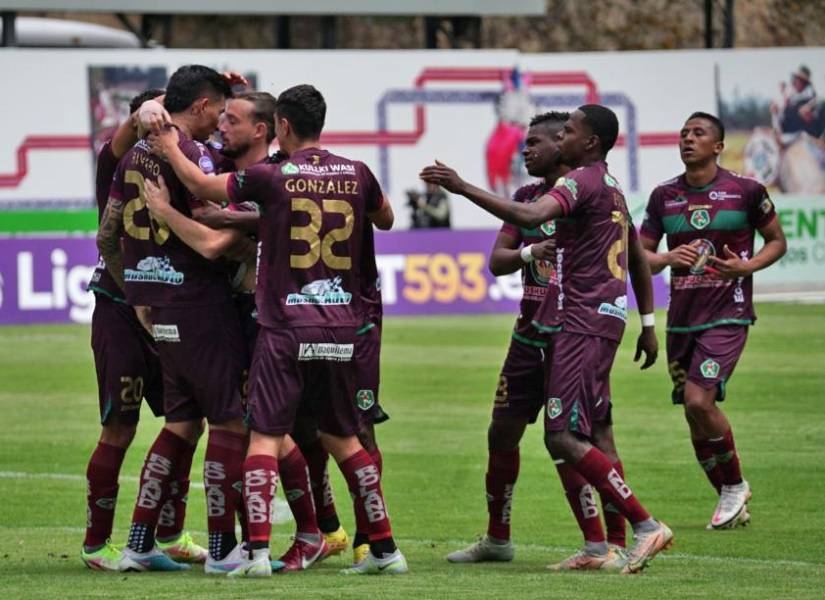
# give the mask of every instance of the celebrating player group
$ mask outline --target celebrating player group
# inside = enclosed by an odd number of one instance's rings
[[[246,83],[241,76],[191,64],[175,71],[164,90],[148,90],[132,101],[132,116],[101,149],[97,167],[100,261],[88,288],[97,296],[91,336],[99,387],[101,435],[87,466],[87,530],[80,557],[91,569],[107,571],[178,571],[202,562],[205,573],[235,577],[259,577],[305,569],[352,546],[353,562],[342,574],[403,574],[409,567],[395,543],[381,485],[383,463],[374,426],[388,418],[378,401],[382,308],[372,229],[390,230],[395,220],[391,206],[367,165],[324,150],[319,143],[327,108],[321,93],[311,85],[296,85],[276,97],[264,92],[232,92]],[[633,226],[620,185],[607,169],[606,157],[618,138],[618,120],[608,108],[590,103],[570,113],[549,112],[532,118],[523,154],[527,171],[538,180],[506,200],[467,183],[439,161],[421,171],[420,178],[463,196],[504,221],[490,256],[490,270],[497,275],[521,271],[525,294],[498,382],[488,435],[488,531],[479,542],[446,556],[451,563],[513,560],[510,521],[523,431],[543,413],[545,442],[585,541],[581,551],[550,568],[638,573],[674,540],[673,531],[644,508],[626,481],[612,433],[610,371],[628,318],[627,273],[643,320],[635,357],[647,370],[658,358],[651,273],[671,267],[671,300],[667,320],[667,357],[675,403],[683,404],[697,458],[719,497],[708,528],[721,529],[747,524],[751,489],[742,474],[731,426],[719,406],[754,319],[751,273],[775,263],[785,252],[785,240],[771,200],[762,185],[717,167],[724,142],[724,125],[711,114],[694,112],[681,129],[680,151],[686,172],[654,189],[639,234]],[[135,434],[143,399],[164,422],[143,463],[126,547],[110,542],[122,461]],[[208,549],[197,545],[185,527],[190,472],[196,446],[207,429],[203,474],[207,511]],[[275,561],[269,553],[274,499],[280,481],[296,524],[294,542]],[[357,525],[353,539],[342,529],[327,471],[330,454],[347,482]],[[766,242],[754,255],[754,231]],[[632,525],[632,544],[626,547],[626,520]],[[667,252],[657,252],[662,236],[667,236]],[[222,144],[208,141],[217,128]]]

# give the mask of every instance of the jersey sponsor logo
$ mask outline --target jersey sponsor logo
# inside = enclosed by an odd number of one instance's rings
[[[347,362],[352,359],[354,348],[354,344],[319,343],[303,343],[299,344],[298,361],[325,360],[339,362]]]
[[[765,196],[760,203],[759,206],[760,211],[765,215],[769,214],[773,209],[773,204],[771,200],[768,196]]]
[[[577,182],[571,178],[561,177],[557,179],[554,187],[566,187],[572,196],[574,200],[577,199],[578,191]]]
[[[700,209],[692,213],[690,219],[690,223],[695,229],[700,230],[705,228],[711,223],[710,217],[708,211],[704,209]]]
[[[314,281],[303,286],[300,293],[292,293],[287,296],[286,303],[287,306],[299,305],[349,305],[352,299],[352,294],[344,291],[341,285],[342,278],[338,276],[332,279],[323,279]]]
[[[177,325],[153,324],[153,336],[156,341],[171,342],[180,342],[180,337]]]
[[[601,303],[597,312],[602,315],[614,317],[626,322],[627,318],[627,295],[623,295],[617,297],[612,304],[607,302]]]
[[[606,185],[615,189],[623,193],[622,189],[617,180],[610,175],[609,173],[605,173],[603,180]]]
[[[206,174],[210,174],[215,171],[214,164],[212,160],[209,156],[205,155],[200,157],[198,161],[198,165],[202,172]]]
[[[709,379],[713,379],[717,377],[719,373],[720,369],[719,363],[714,360],[709,358],[704,361],[700,366],[700,371],[705,378]]]
[[[553,263],[545,260],[538,260],[530,263],[529,268],[534,279],[538,283],[542,286],[547,286],[549,282],[555,279],[555,271]],[[541,296],[544,297],[544,291],[542,288]]]
[[[138,262],[135,269],[124,269],[124,280],[128,282],[145,283],[161,283],[171,285],[183,285],[185,277],[184,274],[175,270],[168,257],[161,257],[147,256]]]
[[[704,209],[710,209],[714,206],[710,204],[691,204],[688,208],[689,211],[692,211]]]
[[[693,265],[690,268],[690,273],[696,275],[704,274],[709,257],[716,256],[715,246],[709,239],[700,239],[696,245],[695,248],[698,254],[697,258]]]
[[[687,203],[687,199],[684,195],[680,194],[673,199],[665,201],[664,205],[667,208],[675,207]]]
[[[357,391],[356,396],[356,400],[358,408],[364,411],[368,410],[373,407],[375,403],[375,399],[373,390],[369,389],[362,389]]]
[[[546,406],[547,415],[549,419],[554,419],[561,415],[562,411],[562,403],[560,398],[556,397],[552,397],[547,399]]]
[[[545,235],[549,237],[554,235],[556,231],[556,225],[555,220],[552,220],[542,224],[540,227],[541,232]]]
[[[738,194],[733,194],[723,191],[718,191],[714,190],[709,192],[708,196],[711,200],[718,201],[716,200],[722,201],[732,199],[740,199],[742,196]]]
[[[289,175],[295,175],[300,173],[298,166],[291,162],[288,162],[281,166],[281,170],[282,174]]]

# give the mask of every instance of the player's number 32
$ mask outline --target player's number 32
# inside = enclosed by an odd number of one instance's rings
[[[309,249],[305,254],[290,254],[290,264],[291,268],[308,269],[314,266],[320,258],[330,269],[347,270],[352,269],[352,262],[350,256],[339,256],[333,253],[333,243],[347,241],[353,232],[354,218],[352,206],[345,200],[324,199],[320,208],[312,199],[302,198],[292,198],[291,207],[293,213],[307,213],[310,218],[308,224],[299,226],[293,225],[290,231],[291,240],[298,240],[307,242]],[[321,238],[319,234],[325,214],[342,214],[344,218],[343,226],[331,229]]]

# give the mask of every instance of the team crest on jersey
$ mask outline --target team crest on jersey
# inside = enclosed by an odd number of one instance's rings
[[[773,209],[773,204],[771,200],[768,196],[765,196],[759,204],[759,208],[762,213],[766,215],[770,213]]]
[[[695,248],[699,256],[690,268],[690,273],[694,275],[699,275],[704,274],[709,257],[716,256],[715,246],[710,240],[704,239],[699,239]]]
[[[540,227],[541,232],[548,236],[553,236],[556,230],[556,225],[555,220],[552,220],[542,224]]]
[[[342,278],[338,276],[332,279],[323,279],[314,281],[303,286],[300,293],[292,293],[287,296],[286,305],[290,306],[295,305],[346,305],[350,304],[352,298],[352,294],[344,291],[341,285]]]
[[[714,360],[709,358],[704,361],[700,366],[700,370],[703,376],[708,379],[713,379],[717,377],[719,373],[720,369],[719,363]]]
[[[692,212],[690,219],[690,223],[695,229],[700,230],[706,228],[710,223],[710,217],[708,212],[705,208]]]
[[[286,162],[281,168],[281,172],[286,175],[295,175],[300,173],[300,170],[298,166],[291,162]]]
[[[369,410],[375,404],[375,400],[373,391],[369,389],[363,389],[357,391],[356,396],[357,407],[363,411]]]
[[[576,181],[570,178],[561,177],[555,182],[555,187],[559,187],[563,186],[567,188],[575,200],[577,198],[578,190]]]
[[[562,412],[562,406],[561,399],[556,397],[552,397],[547,399],[546,407],[547,415],[549,419],[554,419],[558,417]]]
[[[214,164],[210,156],[206,155],[202,155],[198,161],[198,165],[202,172],[206,174],[210,174],[215,171]]]

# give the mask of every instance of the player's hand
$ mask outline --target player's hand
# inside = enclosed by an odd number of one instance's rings
[[[696,250],[701,240],[695,240],[689,244],[684,244],[677,247],[667,253],[667,265],[673,268],[689,268],[693,266],[699,258],[699,252]]]
[[[156,134],[151,134],[148,138],[149,145],[152,153],[163,158],[167,157],[167,152],[173,147],[178,145],[180,140],[180,135],[177,127],[165,127]]]
[[[159,175],[157,185],[149,179],[145,179],[144,187],[146,203],[148,208],[153,215],[158,215],[171,205],[171,199],[168,188],[166,186],[163,177]]]
[[[531,248],[531,253],[536,260],[543,260],[549,262],[555,262],[556,258],[556,238],[549,238],[533,244]]]
[[[214,204],[208,201],[203,207],[198,210],[196,215],[193,214],[193,219],[213,229],[218,229],[222,228],[226,225],[223,210],[219,208]]]
[[[750,276],[752,273],[747,261],[743,259],[731,250],[727,244],[723,245],[724,258],[713,256],[708,256],[708,261],[717,271],[716,275],[722,279],[733,279]]]
[[[151,316],[151,307],[147,306],[134,306],[135,313],[139,321],[149,334],[153,336],[153,326]]]
[[[641,366],[641,370],[645,370],[651,366],[656,362],[658,354],[658,341],[656,337],[654,327],[643,327],[641,332],[637,340],[636,350],[634,358],[634,362],[638,362],[643,352],[645,355],[645,360]]]
[[[460,194],[465,182],[459,176],[455,170],[436,160],[434,165],[426,167],[420,172],[419,177],[426,182],[435,184],[440,186],[452,193],[458,193]]]
[[[242,85],[249,88],[249,81],[241,74],[237,72],[231,71],[226,71],[221,74],[227,81],[231,87]]]
[[[166,126],[172,123],[170,116],[162,104],[155,100],[148,100],[142,104],[138,111],[138,120],[139,132],[149,132],[157,134]]]

